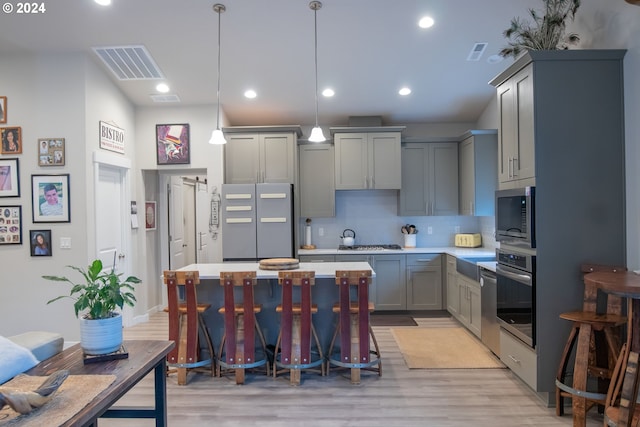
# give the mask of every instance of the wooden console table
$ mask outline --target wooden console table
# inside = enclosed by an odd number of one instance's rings
[[[63,426],[90,426],[97,425],[97,418],[155,418],[156,426],[163,427],[167,425],[166,384],[166,356],[174,346],[173,341],[151,341],[136,340],[123,342],[129,358],[103,362],[84,364],[82,348],[77,344],[42,362],[25,374],[37,376],[47,376],[60,369],[68,369],[71,375],[114,375],[117,379],[97,396],[85,407],[66,422]],[[116,408],[111,406],[126,393],[152,370],[154,370],[155,384],[155,407]]]

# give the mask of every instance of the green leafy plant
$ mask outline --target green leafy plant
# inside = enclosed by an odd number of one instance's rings
[[[565,34],[567,20],[573,20],[581,2],[580,0],[542,0],[544,7],[544,16],[533,9],[529,9],[529,13],[534,23],[524,21],[517,17],[512,19],[510,27],[502,33],[509,40],[508,46],[499,51],[501,56],[506,57],[510,56],[517,57],[525,50],[559,50],[568,49],[569,45],[576,45],[580,40],[579,36],[574,33]]]
[[[108,273],[102,271],[103,266],[101,260],[94,260],[86,270],[72,265],[67,267],[77,271],[84,277],[86,283],[76,283],[66,277],[45,275],[41,277],[47,280],[69,282],[72,287],[69,295],[62,295],[48,301],[47,304],[65,298],[69,298],[75,300],[74,306],[76,318],[80,312],[88,309],[86,319],[101,319],[113,317],[116,307],[123,308],[124,304],[133,306],[136,300],[132,292],[134,289],[133,285],[142,282],[137,277],[131,276],[121,281],[122,274],[116,274],[113,269]]]

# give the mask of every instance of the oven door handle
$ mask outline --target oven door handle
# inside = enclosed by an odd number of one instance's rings
[[[532,286],[532,280],[531,275],[527,274],[518,273],[514,271],[508,270],[506,268],[496,264],[496,273],[510,279],[515,280],[529,286]]]

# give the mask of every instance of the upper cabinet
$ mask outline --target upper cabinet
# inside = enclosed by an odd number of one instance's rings
[[[330,143],[310,143],[299,145],[299,165],[300,175],[299,179],[300,191],[300,216],[304,218],[331,217],[335,217],[335,192],[334,169],[334,146]]]
[[[459,206],[461,215],[484,216],[493,216],[495,211],[494,196],[498,181],[497,154],[497,130],[471,130],[463,135],[459,147]]]
[[[334,139],[335,151],[335,190],[384,189],[401,189],[401,133],[404,127],[377,127],[373,128],[349,127],[330,128]]]
[[[227,142],[224,148],[225,156],[225,183],[234,184],[259,183],[294,183],[297,171],[296,158],[296,148],[297,138],[302,135],[300,127],[283,127],[273,126],[259,127],[248,126],[223,128]]]
[[[402,147],[401,173],[402,177],[402,187],[399,193],[399,199],[398,216],[423,216],[428,215],[441,216],[458,215],[458,143],[454,142],[448,143],[405,143]]]
[[[532,181],[535,177],[534,132],[534,82],[533,65],[529,64],[500,85],[497,90],[499,122],[499,143],[498,160],[499,182],[503,183],[516,182],[515,186],[533,185]]]

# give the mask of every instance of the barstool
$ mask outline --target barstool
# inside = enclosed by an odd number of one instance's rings
[[[220,272],[220,283],[224,288],[224,306],[219,309],[224,318],[224,334],[220,346],[218,361],[218,377],[223,374],[223,368],[229,371],[235,371],[236,384],[244,384],[245,378],[245,370],[262,366],[266,366],[266,375],[270,373],[266,350],[266,345],[264,337],[255,315],[261,311],[261,305],[254,304],[254,287],[257,283],[255,270],[244,272]],[[255,342],[255,333],[256,331],[262,347],[262,355],[256,355]],[[234,287],[242,287],[242,301],[236,304]]]
[[[319,340],[312,321],[312,315],[318,312],[317,304],[312,304],[311,291],[311,286],[315,285],[315,272],[305,271],[278,271],[278,282],[282,287],[282,303],[276,307],[276,312],[281,313],[280,330],[274,352],[274,360],[273,375],[275,379],[279,373],[289,371],[291,385],[300,385],[301,370],[311,370],[319,366],[319,373],[324,376],[324,358]],[[293,286],[299,287],[299,302],[293,302]],[[311,336],[315,342],[315,352],[312,348]]]
[[[168,312],[169,320],[169,339],[177,344],[167,356],[168,373],[177,372],[178,376],[178,385],[187,385],[187,371],[209,366],[211,377],[215,371],[215,356],[210,336],[202,316],[204,312],[210,308],[210,304],[197,303],[196,286],[200,283],[198,271],[164,271],[163,276],[167,287],[168,305],[164,310]],[[203,359],[200,354],[199,337],[201,333],[207,346],[208,357]],[[184,287],[184,298],[180,300],[178,287]]]
[[[586,426],[586,414],[590,408],[597,404],[604,408],[607,392],[621,346],[622,328],[628,320],[622,313],[622,302],[619,296],[607,295],[606,313],[600,313],[597,308],[598,288],[585,282],[583,306],[582,311],[562,313],[559,318],[571,321],[572,327],[561,358],[556,378],[556,415],[561,416],[564,412],[564,398],[571,398],[574,426]],[[625,267],[617,267],[585,264],[581,266],[581,272],[585,274],[597,271],[625,271]],[[597,379],[597,390],[589,390],[587,386],[589,377]],[[567,372],[568,362],[573,354],[575,358],[573,373]],[[566,382],[568,375],[573,377],[571,386]]]
[[[374,310],[374,304],[369,301],[368,293],[371,280],[371,270],[338,270],[336,274],[336,283],[339,287],[339,302],[333,306],[333,312],[338,314],[338,322],[328,352],[327,375],[332,364],[341,368],[351,369],[351,384],[360,384],[361,370],[367,370],[377,372],[380,377],[382,372],[381,356],[379,348],[369,320],[369,313]],[[340,354],[333,355],[333,348],[338,335],[340,335]],[[370,337],[374,344],[375,350],[371,352],[370,343]],[[355,300],[351,299],[351,287],[354,288]]]

